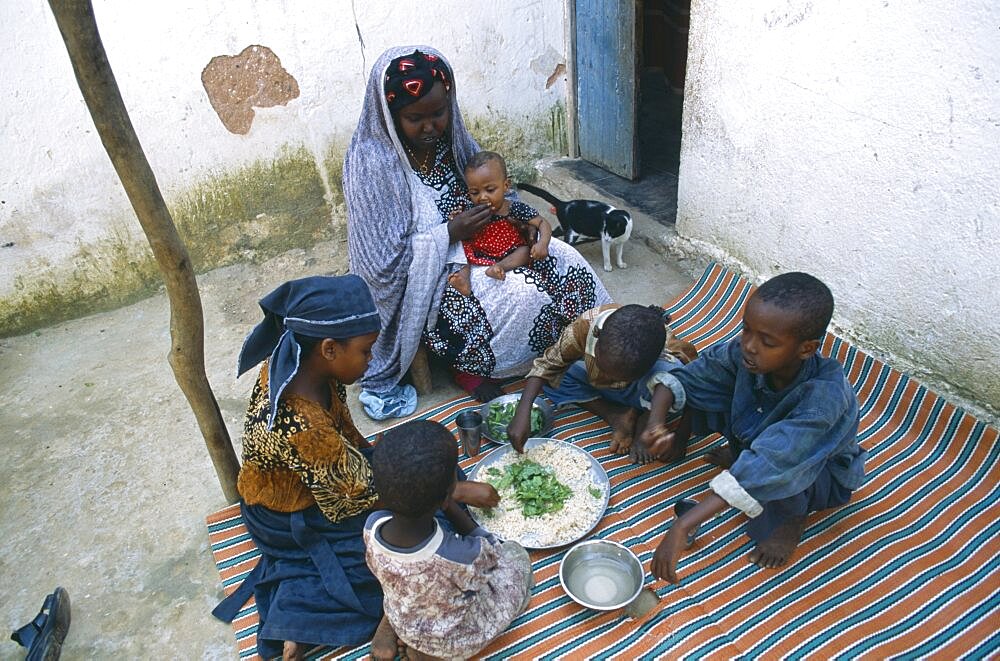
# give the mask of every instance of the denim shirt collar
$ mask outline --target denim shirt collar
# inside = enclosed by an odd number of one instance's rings
[[[766,375],[758,374],[752,374],[753,386],[758,395],[768,398],[772,398],[777,397],[790,390],[807,380],[810,379],[817,373],[819,360],[818,355],[814,353],[807,359],[802,364],[795,378],[783,389],[776,391],[767,384]]]

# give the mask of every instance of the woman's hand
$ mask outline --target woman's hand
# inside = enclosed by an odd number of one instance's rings
[[[461,480],[456,483],[452,496],[454,501],[479,508],[492,508],[499,504],[500,500],[500,496],[494,487],[488,483],[472,481]]]
[[[472,238],[490,222],[492,215],[489,205],[483,204],[478,204],[455,214],[448,222],[449,237],[451,242],[468,240]]]

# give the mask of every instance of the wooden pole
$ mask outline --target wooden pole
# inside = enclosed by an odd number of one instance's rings
[[[125,190],[148,241],[164,279],[170,307],[171,346],[168,359],[176,380],[192,408],[215,468],[225,497],[232,503],[240,497],[236,487],[239,464],[220,411],[205,372],[204,353],[203,313],[197,284],[188,253],[165,204],[154,176],[133,128],[102,44],[90,0],[48,0],[66,46],[78,83],[100,137]]]

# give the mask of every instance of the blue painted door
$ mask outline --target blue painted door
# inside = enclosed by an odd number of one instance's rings
[[[576,0],[575,10],[577,120],[578,143],[581,157],[603,168],[628,179],[635,179],[638,175],[636,141],[637,101],[636,68],[636,0]]]

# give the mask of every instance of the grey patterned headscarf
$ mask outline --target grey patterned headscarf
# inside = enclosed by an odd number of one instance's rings
[[[348,214],[348,245],[351,271],[362,277],[371,288],[384,328],[373,348],[373,359],[361,384],[367,391],[384,392],[394,387],[408,368],[419,345],[421,334],[445,285],[446,273],[439,249],[420,236],[414,178],[387,104],[383,88],[387,66],[394,58],[418,50],[438,56],[454,71],[437,49],[413,45],[391,48],[380,56],[370,73],[361,115],[345,159],[343,185]],[[457,101],[457,84],[452,80],[450,141],[458,171],[463,172],[466,160],[480,149],[465,127]],[[407,303],[404,315],[404,297]]]

